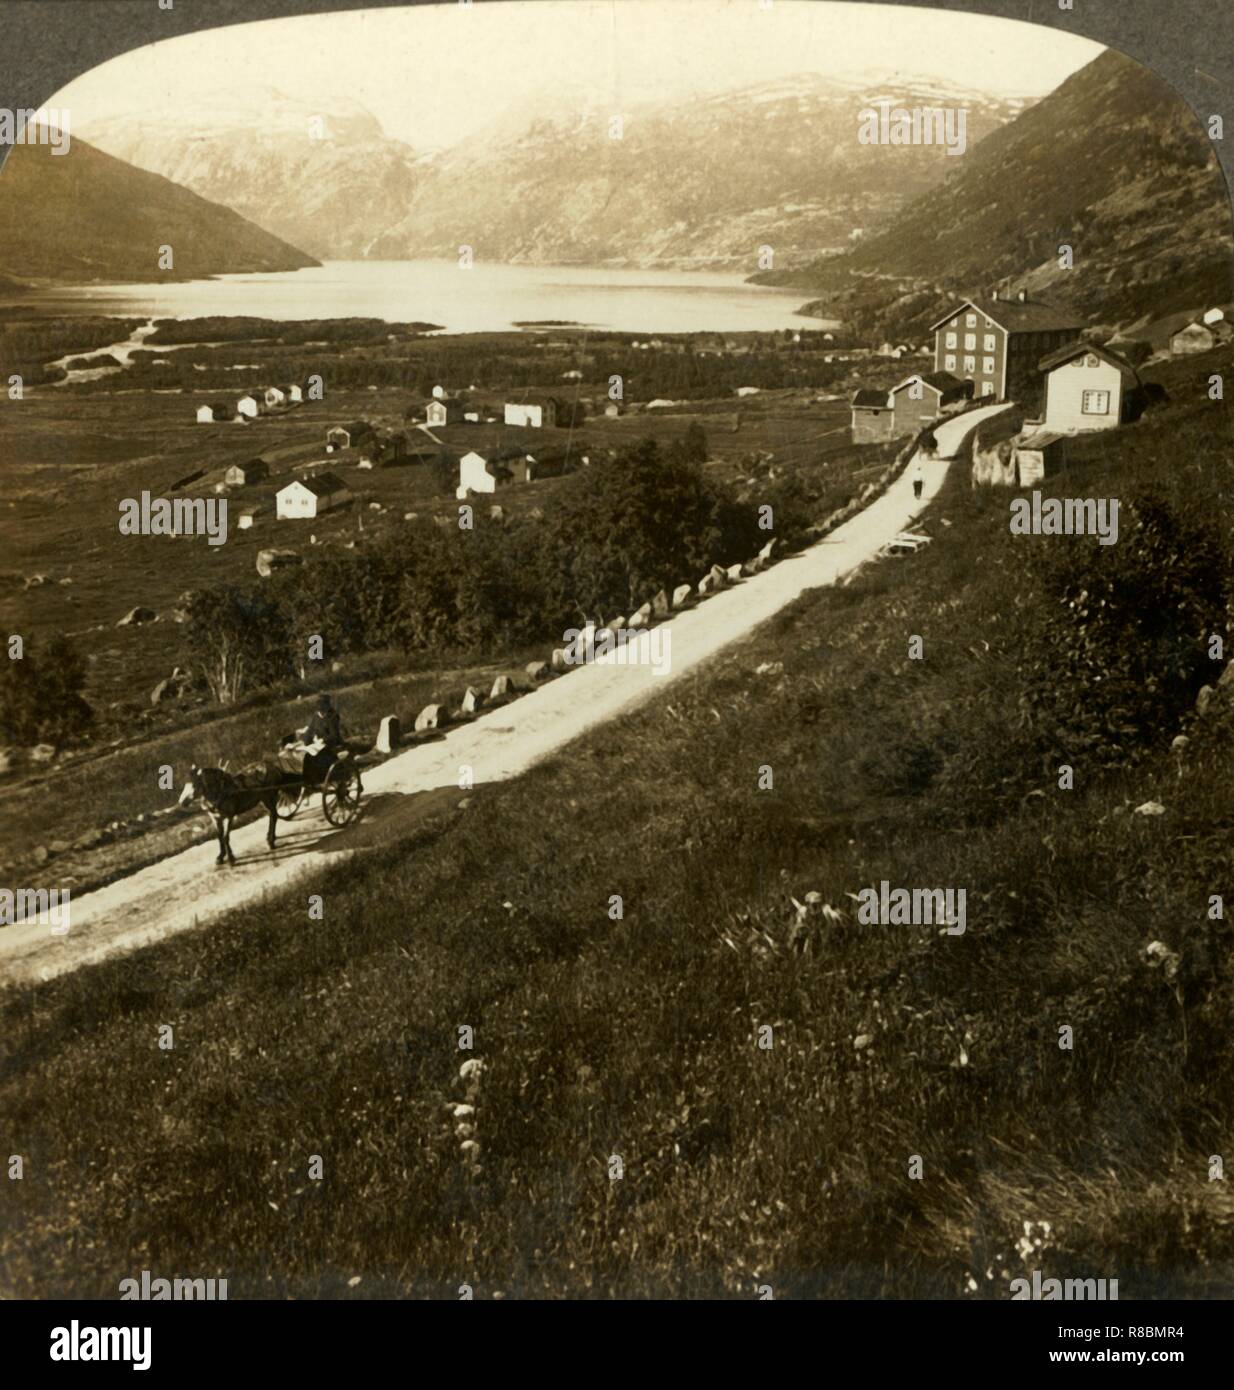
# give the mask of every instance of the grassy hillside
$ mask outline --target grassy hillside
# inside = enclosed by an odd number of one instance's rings
[[[916,198],[877,235],[846,255],[785,276],[756,278],[826,290],[822,312],[865,302],[889,307],[902,294],[912,296],[888,311],[889,321],[915,325],[928,318],[940,292],[974,292],[1009,277],[1096,320],[1118,321],[1229,300],[1231,289],[1231,213],[1228,193],[1207,134],[1187,104],[1149,69],[1111,49],[1064,82],[1057,90],[967,151],[949,180]],[[1059,246],[1073,247],[1074,268],[1059,268]]]
[[[917,555],[872,566],[845,589],[816,591],[667,696],[515,782],[467,794],[419,838],[205,931],[3,1002],[0,1096],[10,1151],[26,1155],[26,1180],[8,1185],[0,1280],[6,1295],[115,1295],[118,1281],[141,1269],[229,1277],[232,1297],[420,1295],[487,1296],[752,1295],[765,1282],[781,1297],[1006,1297],[1016,1276],[1119,1277],[1121,1299],[1234,1293],[1234,1196],[1208,1173],[1234,1125],[1230,926],[1209,918],[1209,895],[1228,889],[1234,691],[1224,685],[1202,718],[1191,712],[1199,684],[1219,678],[1206,638],[1231,629],[1234,574],[1221,517],[1232,486],[1227,413],[1202,394],[1207,372],[1234,366],[1229,352],[1167,368],[1172,406],[1122,433],[1083,441],[1048,491],[1123,500],[1119,544],[1010,536],[1006,492],[973,492],[959,466],[924,523],[935,542]],[[858,923],[851,895],[880,882],[967,889],[967,932]],[[324,894],[324,921],[307,919],[309,892]],[[470,1088],[457,1073],[473,1057],[484,1065]],[[164,1023],[175,1025],[174,1051],[156,1047]],[[1075,767],[1074,789],[1059,789],[1059,763]],[[459,1026],[475,1029],[474,1051],[458,1050]]]
[[[73,137],[66,153],[55,154],[50,143],[13,146],[0,172],[0,278],[74,281],[183,279],[217,274],[300,269],[318,262],[230,210],[198,196],[160,176],[143,172]],[[166,270],[159,267],[160,247],[172,246],[175,268]]]

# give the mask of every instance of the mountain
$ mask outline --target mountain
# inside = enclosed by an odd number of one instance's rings
[[[227,273],[295,270],[318,262],[225,207],[221,207],[157,175],[133,167],[72,136],[66,154],[53,154],[51,144],[14,145],[0,173],[0,277],[69,280],[151,281],[162,277],[180,279]],[[174,270],[159,270],[160,247],[172,247]]]
[[[417,181],[417,155],[403,142],[387,139],[378,121],[362,106],[348,98],[332,95],[314,103],[301,102],[273,88],[246,89],[241,98],[188,104],[152,113],[148,109],[94,121],[87,130],[93,143],[138,167],[160,174],[213,201],[220,202],[313,255],[333,259],[361,259],[368,255],[375,232],[404,218]]]
[[[620,139],[610,132],[610,109],[594,100],[501,119],[426,163],[406,215],[373,241],[372,254],[389,258],[454,257],[461,242],[472,245],[478,258],[511,262],[757,268],[758,247],[771,246],[776,266],[801,264],[826,247],[843,248],[855,228],[867,229],[888,220],[909,198],[938,183],[957,160],[938,146],[874,147],[858,143],[858,111],[879,96],[907,106],[961,103],[967,108],[967,139],[977,140],[1014,116],[1023,104],[910,78],[863,87],[806,75],[686,101],[635,106],[624,112]]]
[[[942,183],[911,201],[882,231],[839,258],[823,259],[788,274],[755,277],[763,281],[830,290],[818,312],[904,295],[899,322],[904,327],[925,321],[940,292],[978,291],[1008,281],[1089,316],[1122,322],[1231,298],[1231,216],[1229,196],[1210,142],[1190,107],[1160,77],[1120,53],[1108,50],[1008,125],[1001,126],[959,160]],[[1061,245],[1073,247],[1073,269],[1059,266]],[[894,305],[881,326],[896,322]]]

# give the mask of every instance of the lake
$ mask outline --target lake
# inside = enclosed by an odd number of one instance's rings
[[[834,327],[828,320],[799,318],[794,311],[809,298],[806,292],[745,284],[739,275],[717,272],[481,264],[464,271],[453,261],[337,262],[295,272],[234,275],[188,282],[62,287],[28,296],[21,301],[66,311],[187,319],[211,315],[248,315],[280,320],[356,317],[435,323],[452,333],[510,330],[517,322],[559,320],[601,329],[637,333],[737,332]]]

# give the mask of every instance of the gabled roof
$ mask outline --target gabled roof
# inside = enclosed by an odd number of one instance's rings
[[[995,300],[992,295],[979,295],[962,299],[931,325],[929,331],[933,332],[967,307],[980,311],[1008,332],[1030,332],[1078,329],[1084,326],[1068,311],[1059,309],[1040,300],[1027,299],[1022,302],[1013,296],[1009,298],[1001,295]]]
[[[1064,365],[1077,357],[1090,353],[1097,355],[1121,370],[1125,370],[1138,377],[1134,367],[1124,358],[1106,346],[1077,340],[1043,356],[1037,363],[1039,370],[1046,371]]]
[[[863,388],[857,390],[853,396],[851,403],[854,408],[887,408],[888,404],[887,394],[870,388]]]
[[[906,378],[890,390],[892,396],[917,381],[940,396],[957,389],[962,389],[964,384],[960,379],[945,370],[922,374],[915,373]]]
[[[346,484],[336,474],[326,471],[293,480],[287,487],[299,483],[316,496],[320,498],[331,495],[337,492],[346,490]]]

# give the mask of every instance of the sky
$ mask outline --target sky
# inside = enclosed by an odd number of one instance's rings
[[[89,138],[90,123],[143,108],[175,118],[176,109],[212,104],[241,113],[272,86],[298,100],[328,104],[333,96],[354,99],[378,117],[386,133],[424,151],[447,147],[512,109],[544,106],[559,92],[582,90],[615,112],[647,100],[683,99],[805,73],[886,80],[899,73],[934,77],[1001,96],[1041,97],[1103,50],[1089,40],[1040,26],[951,12],[804,0],[524,0],[358,10],[235,25],[153,44],[112,60],[77,79],[46,105],[71,108],[74,130]]]

